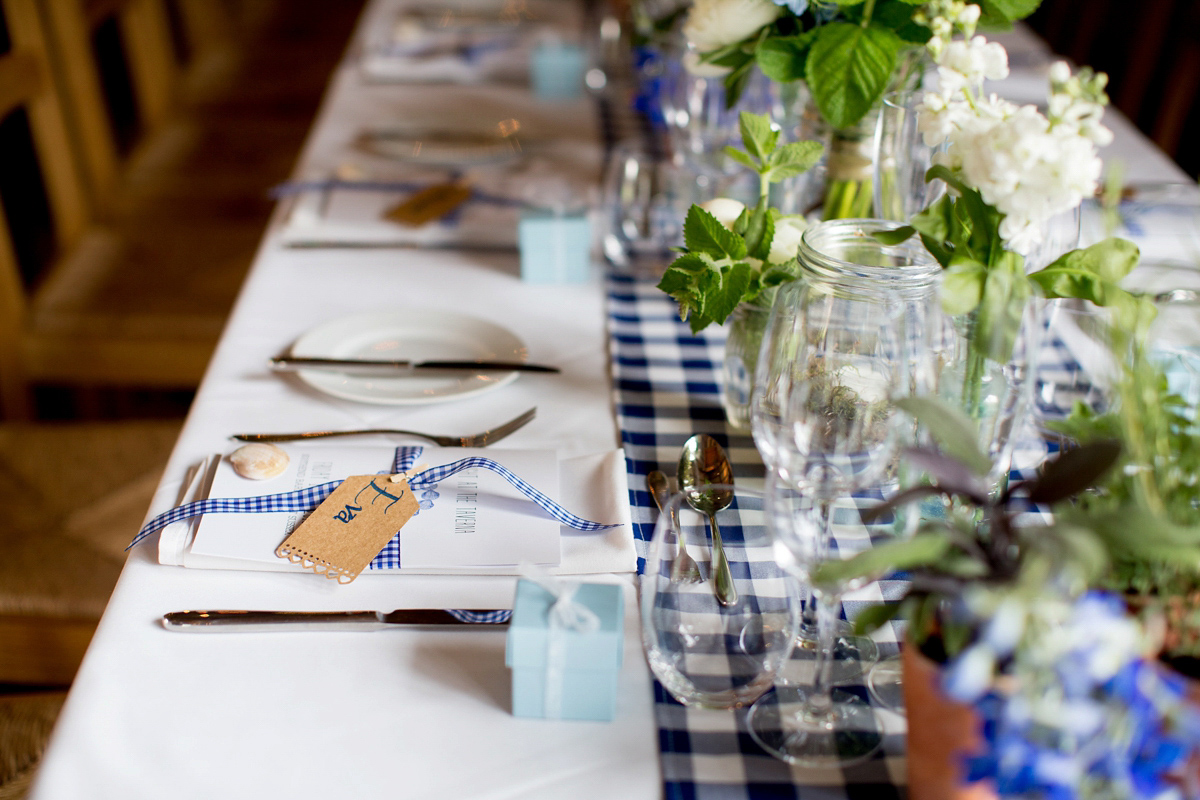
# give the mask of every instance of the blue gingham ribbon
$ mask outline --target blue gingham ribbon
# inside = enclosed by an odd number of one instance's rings
[[[471,624],[500,624],[509,622],[512,615],[512,610],[473,611],[458,609],[445,609],[446,612],[461,622]]]
[[[327,498],[343,481],[338,480],[320,484],[309,488],[283,493],[245,498],[208,498],[181,505],[153,518],[138,533],[126,549],[137,545],[148,536],[175,522],[209,513],[257,513],[311,511]],[[605,524],[589,521],[570,512],[558,503],[495,461],[482,457],[471,457],[444,465],[423,470],[409,477],[409,487],[414,491],[432,487],[442,480],[467,469],[484,468],[501,476],[560,523],[579,531],[592,532],[619,527],[619,523]],[[421,452],[421,448],[397,448],[395,463],[397,473],[409,469]]]

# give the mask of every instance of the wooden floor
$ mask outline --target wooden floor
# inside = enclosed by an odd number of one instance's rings
[[[361,0],[262,0],[259,16],[230,58],[183,88],[174,116],[152,146],[136,153],[108,227],[112,235],[99,244],[110,249],[101,256],[121,258],[121,268],[99,285],[83,287],[107,309],[134,312],[153,309],[173,324],[211,331],[214,343],[253,259],[273,207],[267,191],[289,176],[318,108],[328,78],[343,53],[362,5]],[[0,683],[0,799],[24,797],[61,703],[73,666],[49,684]],[[115,387],[84,389],[46,385],[36,391],[39,419],[168,417],[183,419],[192,392]],[[96,624],[93,619],[66,619],[69,636],[50,637],[80,654]],[[164,463],[173,432],[165,438],[140,437]],[[102,571],[110,583],[100,589],[100,606],[119,570],[121,553],[115,552],[112,568]],[[128,535],[137,521],[120,526]],[[153,480],[138,489],[152,492]],[[94,514],[86,525],[96,528]],[[57,675],[39,668],[39,675]]]
[[[112,327],[116,311],[132,335],[153,335],[142,330],[166,321],[173,330],[191,331],[215,343],[258,246],[274,204],[267,192],[290,175],[331,73],[345,49],[363,3],[359,0],[262,0],[257,19],[230,58],[185,83],[171,121],[132,157],[108,233],[92,241],[80,258],[120,259],[121,269],[103,271],[106,279],[98,285],[64,287],[61,303],[65,312],[73,314],[78,307],[103,308],[106,314],[95,325]],[[40,419],[182,415],[191,397],[187,392],[140,392],[134,387],[108,387],[80,390],[43,386],[37,392]]]

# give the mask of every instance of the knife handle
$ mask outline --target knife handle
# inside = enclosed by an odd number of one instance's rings
[[[317,631],[373,631],[388,627],[377,612],[367,611],[327,612],[253,611],[217,610],[213,611],[182,611],[166,613],[162,618],[162,624],[168,630],[186,632],[218,632]]]

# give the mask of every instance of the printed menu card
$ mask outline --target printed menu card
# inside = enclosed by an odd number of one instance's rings
[[[511,572],[513,565],[525,563],[553,566],[560,564],[560,524],[498,474],[485,468],[476,467],[454,474],[434,486],[413,488],[421,508],[384,550],[391,556],[398,552],[399,569],[420,572]],[[356,475],[389,474],[395,451],[392,447],[290,447],[288,468],[278,477],[260,482],[237,476],[226,457],[217,465],[208,497],[217,498],[253,497],[293,491]],[[275,549],[305,517],[304,513],[271,512],[267,513],[211,513],[200,519],[190,550],[193,555],[230,561],[229,566],[252,569],[299,569],[276,556]],[[552,498],[559,496],[559,471],[556,453],[548,450],[512,450],[426,447],[416,463],[439,466],[474,456],[490,458]]]

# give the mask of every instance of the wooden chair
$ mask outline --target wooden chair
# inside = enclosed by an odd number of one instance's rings
[[[31,787],[33,777],[66,695],[63,691],[0,695],[0,800],[23,800]]]
[[[0,424],[0,505],[6,512],[0,523],[0,684],[69,685],[124,563],[124,549],[141,524],[182,423],[168,420],[100,423]]]

